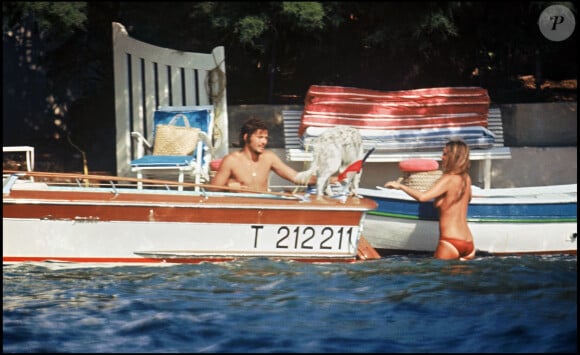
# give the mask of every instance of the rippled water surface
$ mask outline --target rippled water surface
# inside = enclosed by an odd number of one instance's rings
[[[577,257],[573,256],[482,257],[469,262],[443,261],[422,257],[393,257],[351,264],[313,264],[257,259],[211,264],[154,267],[136,266],[98,267],[20,265],[3,266],[3,352],[408,352],[577,352]]]

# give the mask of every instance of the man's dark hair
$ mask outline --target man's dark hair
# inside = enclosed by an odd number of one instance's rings
[[[239,138],[239,143],[241,147],[244,147],[245,145],[244,135],[247,134],[249,138],[252,134],[258,130],[268,130],[268,127],[264,121],[258,118],[250,118],[245,122],[241,128]]]

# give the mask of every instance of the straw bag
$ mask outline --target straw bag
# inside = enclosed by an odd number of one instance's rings
[[[184,114],[176,114],[167,125],[160,124],[156,126],[155,141],[154,146],[153,155],[191,155],[195,149],[199,138],[200,129],[198,128],[190,127],[189,121]],[[184,126],[177,126],[176,123],[178,118],[182,118],[184,122]]]
[[[403,161],[399,162],[399,168],[403,174],[403,176],[400,180],[401,184],[406,185],[414,189],[421,191],[425,191],[431,188],[431,187],[442,175],[442,171],[438,169],[439,165],[437,161],[430,159],[408,159]]]
[[[403,176],[402,184],[406,185],[414,189],[421,191],[425,191],[431,188],[431,187],[442,175],[442,170],[432,170],[434,171],[414,172],[403,172],[404,178]]]

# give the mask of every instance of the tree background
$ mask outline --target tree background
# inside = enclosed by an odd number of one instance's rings
[[[215,46],[224,45],[226,54],[228,104],[301,104],[310,85],[338,85],[380,90],[399,90],[446,86],[480,86],[487,89],[493,103],[542,102],[576,100],[576,85],[555,87],[547,84],[554,81],[577,82],[577,31],[562,42],[548,41],[539,31],[537,22],[542,10],[554,3],[521,1],[493,2],[388,1],[384,2],[3,2],[3,145],[34,145],[41,160],[55,162],[56,168],[79,171],[83,165],[79,161],[84,153],[93,171],[115,171],[114,162],[104,157],[114,157],[114,112],[111,22],[121,22],[132,37],[158,46],[196,52],[210,52]],[[572,10],[576,17],[577,2],[559,2]]]

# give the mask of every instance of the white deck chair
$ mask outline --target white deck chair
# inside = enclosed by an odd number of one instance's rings
[[[138,179],[142,179],[145,174],[165,175],[170,174],[178,174],[178,182],[184,183],[185,173],[189,173],[196,184],[209,182],[209,165],[214,153],[211,140],[214,121],[213,106],[169,106],[159,107],[154,116],[153,142],[155,138],[155,127],[159,124],[168,124],[175,114],[183,114],[188,117],[189,125],[200,129],[198,143],[192,154],[183,156],[173,155],[152,155],[154,144],[150,142],[138,131],[131,132],[131,136],[136,140],[137,154],[138,158],[130,162],[131,171],[136,173]],[[138,181],[138,188],[142,188],[142,182]],[[183,185],[179,185],[178,190],[183,191]]]

